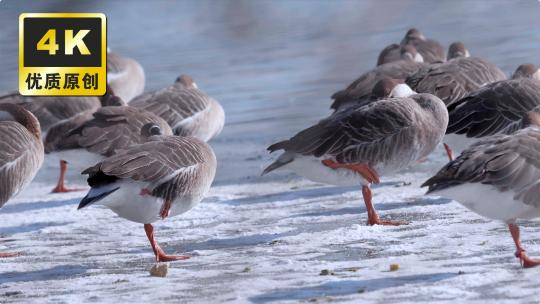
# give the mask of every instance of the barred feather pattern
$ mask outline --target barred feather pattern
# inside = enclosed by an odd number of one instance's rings
[[[425,182],[422,186],[430,186],[427,193],[467,183],[480,183],[494,186],[500,191],[512,191],[515,200],[519,200],[528,205],[540,208],[540,128],[533,126],[518,131],[511,135],[495,135],[483,139],[464,150],[460,156],[445,166],[434,176]]]
[[[497,66],[482,59],[474,57],[468,57],[464,58],[457,58],[444,63],[434,64],[424,67],[406,79],[406,83],[416,92],[427,93],[434,94],[444,101],[447,106],[451,106],[455,102],[463,98],[470,93],[478,89],[482,86],[490,83],[506,79],[506,76]]]

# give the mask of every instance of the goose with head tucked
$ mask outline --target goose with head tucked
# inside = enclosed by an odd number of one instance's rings
[[[460,151],[485,137],[498,134],[510,134],[529,125],[530,112],[540,112],[540,74],[536,65],[532,64],[522,64],[516,70],[511,79],[490,83],[469,94],[448,107],[449,115],[449,125],[444,139],[449,155],[450,161],[453,157],[453,151]]]
[[[95,204],[106,206],[119,216],[128,220],[143,224],[154,253],[157,262],[162,262],[187,259],[189,256],[179,256],[167,255],[160,247],[154,237],[152,222],[185,213],[201,201],[209,189],[214,178],[216,169],[216,159],[211,147],[201,140],[192,137],[164,136],[152,136],[146,143],[134,145],[122,150],[82,172],[89,175],[88,182],[91,188],[87,195],[80,202],[79,209]]]
[[[380,65],[370,71],[363,74],[344,89],[337,92],[332,95],[333,102],[330,108],[336,111],[344,109],[352,105],[362,105],[369,103],[371,94],[376,83],[384,78],[390,78],[398,80],[403,80],[418,71],[427,64],[415,61],[416,54],[416,50],[412,45],[401,47],[401,60]]]
[[[531,126],[510,135],[501,134],[487,137],[482,139],[462,152],[460,156],[446,165],[434,176],[425,182],[422,186],[428,186],[428,194],[438,195],[455,200],[475,213],[488,218],[502,221],[508,225],[512,237],[516,248],[515,255],[524,267],[531,267],[540,265],[540,260],[532,259],[527,256],[521,243],[519,228],[515,222],[520,219],[531,219],[540,217],[540,130],[537,125],[540,121],[540,114],[536,113]]]
[[[145,75],[144,70],[140,64],[133,59],[109,51],[107,54],[107,82],[112,91],[123,100],[127,102],[131,101],[135,97],[143,93],[145,84]]]
[[[378,100],[363,106],[355,106],[336,112],[327,118],[297,134],[288,140],[282,141],[268,147],[269,152],[284,150],[278,159],[264,170],[263,175],[279,168],[288,168],[300,175],[313,181],[337,185],[361,185],[368,216],[368,224],[397,225],[401,222],[381,220],[373,206],[370,185],[379,182],[379,176],[394,172],[418,161],[432,152],[442,139],[448,120],[448,114],[444,103],[438,98],[430,94],[418,94],[407,97],[397,97]]]
[[[0,209],[11,198],[24,189],[32,180],[43,163],[44,153],[39,122],[32,113],[17,105],[8,103],[0,104]],[[19,255],[17,253],[4,253],[0,252],[0,257],[10,257]]]
[[[406,83],[415,91],[421,93],[429,93],[437,96],[443,100],[447,106],[451,106],[455,102],[463,97],[485,85],[493,82],[507,79],[505,74],[495,65],[487,61],[477,57],[460,57],[462,52],[452,50],[448,52],[453,56],[457,56],[444,63],[433,64],[420,69],[406,79]]]
[[[440,43],[431,39],[426,39],[424,35],[418,30],[414,28],[409,29],[399,45],[394,43],[384,48],[378,56],[377,66],[387,63],[400,60],[400,47],[407,45],[412,45],[417,51],[416,59],[418,60],[421,58],[421,62],[432,63],[445,61],[445,53],[444,49]]]
[[[182,75],[178,77],[173,85],[156,91],[143,94],[134,99],[130,104],[130,106],[141,108],[154,113],[164,119],[171,127],[175,135],[196,137],[204,141],[207,141],[216,136],[222,131],[225,120],[225,114],[221,105],[215,100],[199,89],[197,85],[189,75]]]
[[[106,106],[109,101],[112,92],[109,88],[107,93],[103,97],[83,96],[57,96],[53,97],[49,96],[25,96],[15,93],[0,96],[0,103],[13,103],[18,105],[29,111],[36,116],[40,123],[41,131],[45,133],[54,125],[60,122],[85,112],[94,112],[102,106]]]
[[[76,159],[68,158],[70,162],[74,162],[77,167],[88,167],[94,160],[113,155],[117,149],[125,148],[135,144],[143,143],[152,135],[172,135],[172,131],[169,126],[162,118],[148,111],[128,106],[108,106],[100,109],[90,115],[81,115],[56,125],[50,130],[45,139],[45,153],[59,152],[78,148],[80,152],[76,154]],[[78,191],[82,189],[70,189],[65,187],[65,175],[67,168],[67,161],[61,159],[59,180],[53,192],[63,192]]]

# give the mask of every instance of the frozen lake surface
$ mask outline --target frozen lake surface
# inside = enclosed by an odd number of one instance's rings
[[[380,48],[399,40],[412,25],[447,45],[456,39],[464,42],[472,53],[492,61],[508,73],[524,62],[540,63],[537,56],[540,45],[540,2],[534,1],[183,1],[175,3],[168,1],[49,1],[37,2],[6,0],[0,2],[0,92],[17,89],[18,15],[23,12],[75,11],[80,12],[104,12],[108,18],[108,43],[112,50],[139,60],[146,70],[147,90],[169,85],[181,73],[191,74],[200,87],[222,103],[228,116],[224,132],[211,142],[220,163],[214,186],[206,199],[191,212],[155,224],[157,239],[168,253],[186,253],[193,256],[190,260],[171,263],[167,278],[149,277],[154,258],[141,225],[117,218],[111,211],[97,207],[75,210],[84,193],[48,194],[56,181],[59,155],[49,155],[35,182],[0,210],[0,250],[23,252],[21,257],[0,260],[0,303],[155,302],[239,303],[328,302],[373,303],[456,302],[538,303],[540,268],[524,270],[519,266],[506,225],[480,217],[448,199],[424,196],[419,185],[445,162],[442,151],[436,151],[429,162],[393,176],[382,176],[383,183],[374,188],[374,202],[383,218],[410,220],[410,225],[399,227],[365,226],[366,216],[359,189],[327,186],[309,182],[285,171],[259,177],[261,170],[274,158],[264,151],[269,144],[289,136],[329,114],[330,95],[373,66]],[[539,221],[523,222],[522,237],[531,256],[540,257]],[[84,186],[84,180],[73,167],[69,183]],[[389,272],[392,263],[400,264],[399,271]],[[330,275],[320,275],[325,269]]]

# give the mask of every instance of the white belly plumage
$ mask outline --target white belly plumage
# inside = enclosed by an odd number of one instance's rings
[[[455,200],[476,213],[485,217],[493,219],[500,220],[507,222],[511,222],[517,219],[530,219],[540,217],[540,208],[525,204],[520,200],[514,200],[514,195],[513,191],[509,191],[501,192],[492,186],[478,183],[469,183],[433,192],[435,194]]]
[[[163,199],[148,195],[140,195],[141,189],[148,187],[147,183],[133,181],[131,180],[120,180],[120,181],[106,187],[113,188],[119,187],[120,188],[95,204],[103,205],[109,208],[119,216],[128,220],[140,223],[147,224],[152,223],[160,219],[159,213],[163,204]],[[195,199],[180,197],[172,202],[169,217],[184,213],[194,207],[202,199]]]

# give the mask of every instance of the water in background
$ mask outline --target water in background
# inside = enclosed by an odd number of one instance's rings
[[[524,61],[540,64],[540,2],[536,0],[508,1],[483,0],[441,1],[412,0],[380,1],[243,1],[36,1],[4,0],[0,3],[0,91],[17,90],[18,60],[18,15],[23,12],[104,12],[108,19],[108,45],[114,51],[138,60],[146,70],[146,90],[156,89],[171,84],[178,75],[184,73],[192,75],[200,87],[221,102],[225,108],[227,120],[223,134],[211,141],[219,160],[217,184],[256,181],[262,168],[270,159],[265,150],[270,143],[290,136],[329,113],[330,95],[375,65],[378,52],[388,44],[400,41],[408,27],[416,26],[428,37],[435,38],[446,45],[456,40],[462,40],[473,54],[497,63],[508,74]],[[265,179],[277,178],[278,173]]]

